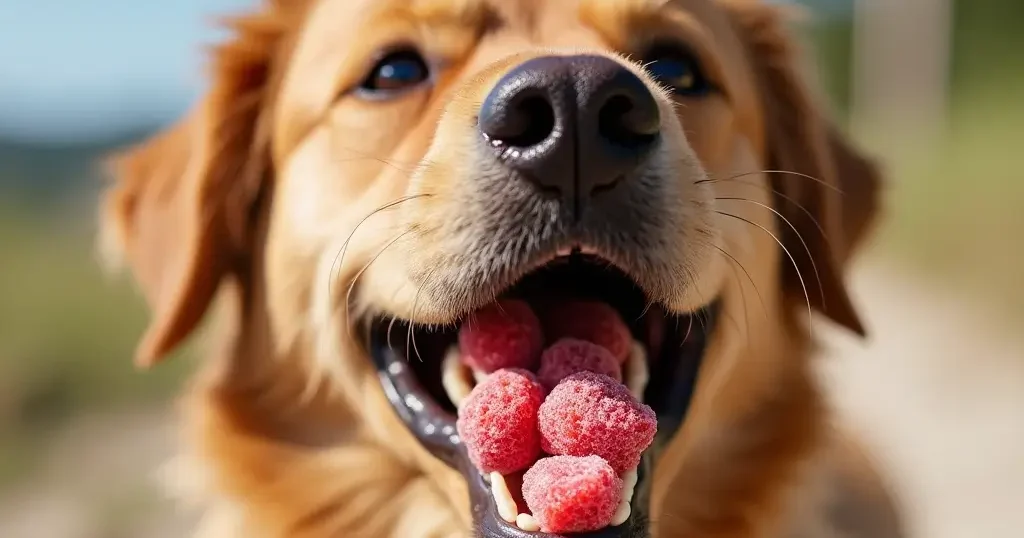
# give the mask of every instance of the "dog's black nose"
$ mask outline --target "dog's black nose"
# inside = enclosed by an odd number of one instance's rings
[[[497,150],[502,161],[542,188],[572,199],[577,203],[613,186],[628,175],[654,147],[660,130],[659,109],[654,97],[639,77],[618,62],[602,56],[580,55],[539,57],[523,63],[505,75],[486,98],[479,115],[479,129],[487,141]]]

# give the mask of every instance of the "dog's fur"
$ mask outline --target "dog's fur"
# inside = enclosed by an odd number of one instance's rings
[[[843,286],[843,268],[867,233],[877,209],[881,181],[876,169],[830,124],[798,75],[797,60],[780,7],[734,0],[567,0],[558,2],[459,0],[270,0],[254,14],[230,21],[235,36],[212,53],[211,89],[183,121],[115,159],[118,181],[104,197],[101,243],[109,260],[129,266],[154,313],[138,349],[137,362],[153,365],[193,332],[217,298],[217,343],[184,398],[185,450],[172,475],[182,495],[205,506],[200,537],[395,537],[460,536],[469,530],[467,491],[462,477],[428,454],[398,420],[356,335],[364,315],[386,314],[428,322],[448,322],[471,304],[471,296],[437,286],[438,274],[469,274],[484,237],[472,235],[472,220],[490,206],[466,187],[479,165],[466,156],[477,106],[498,78],[521,61],[553,50],[628,51],[640,35],[669,34],[686,40],[724,90],[721,94],[676,105],[652,85],[663,111],[666,148],[648,172],[671,181],[663,194],[674,222],[651,241],[650,265],[690,267],[689,282],[653,281],[647,290],[666,305],[685,310],[719,296],[723,306],[687,420],[657,463],[651,510],[654,535],[664,537],[896,537],[900,531],[883,483],[853,441],[835,431],[810,373],[813,352],[808,307],[861,334],[864,329]],[[433,87],[388,103],[366,102],[343,91],[364,76],[379,46],[408,39],[446,62]]]

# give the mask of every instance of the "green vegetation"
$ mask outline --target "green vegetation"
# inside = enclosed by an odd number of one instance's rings
[[[957,0],[955,4],[950,88],[951,96],[947,137],[926,151],[907,149],[914,145],[888,139],[882,131],[859,133],[866,146],[880,151],[889,176],[886,220],[879,232],[880,252],[922,269],[922,274],[939,279],[942,284],[976,293],[981,300],[1024,319],[1024,288],[1018,284],[1024,269],[1024,213],[1019,209],[1024,196],[1024,154],[1020,149],[1024,134],[1024,71],[1015,52],[1024,48],[1024,34],[1019,33],[1019,21],[1024,20],[1024,3],[1007,0]],[[840,118],[846,118],[849,112],[850,20],[826,17],[808,32],[826,89]]]
[[[187,361],[171,361],[148,373],[138,373],[130,363],[135,340],[145,327],[147,312],[126,279],[107,279],[93,256],[92,228],[74,219],[63,221],[52,212],[33,206],[16,205],[9,194],[0,198],[0,237],[3,261],[0,265],[0,445],[0,483],[28,468],[36,449],[54,427],[81,411],[165,401],[187,366]]]
[[[1024,212],[1020,209],[1024,196],[1024,155],[1020,150],[1024,135],[1024,105],[1019,96],[1024,95],[1024,84],[1012,84],[1004,78],[1006,84],[988,91],[975,91],[972,98],[964,94],[954,109],[951,134],[939,151],[926,155],[908,155],[893,164],[889,221],[882,237],[885,250],[914,264],[951,285],[964,287],[1009,313],[1024,317],[1024,290],[1019,276],[1024,273]]]

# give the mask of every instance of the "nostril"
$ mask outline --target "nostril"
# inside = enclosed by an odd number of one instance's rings
[[[497,138],[508,145],[525,148],[537,145],[544,141],[554,131],[556,119],[553,108],[548,100],[541,96],[530,96],[519,100],[512,105],[508,113],[509,121],[509,128],[505,129],[504,135],[492,138]]]
[[[506,167],[514,181],[525,181],[546,194],[573,197],[576,161],[576,146],[573,139],[576,128],[574,111],[575,99],[572,73],[563,57],[550,56],[527,60],[504,75],[489,92],[481,105],[477,126],[483,142],[493,150],[500,165]]]
[[[541,91],[530,89],[516,94],[495,99],[489,97],[478,120],[480,130],[494,146],[512,146],[522,148],[527,148],[538,145],[548,138],[555,129],[556,121],[556,113],[548,96]]]
[[[616,94],[609,97],[598,112],[598,129],[602,137],[615,145],[628,149],[641,149],[651,144],[655,140],[660,129],[659,114],[655,103],[637,103],[637,100],[626,94]]]

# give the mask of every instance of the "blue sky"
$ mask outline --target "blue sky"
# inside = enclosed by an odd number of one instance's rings
[[[213,16],[251,5],[254,0],[0,0],[0,133],[37,137],[73,137],[122,128],[149,119],[166,121],[186,108],[202,88],[202,48],[221,36],[212,22]]]

